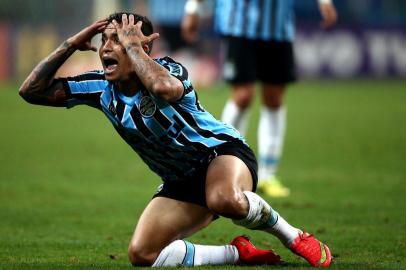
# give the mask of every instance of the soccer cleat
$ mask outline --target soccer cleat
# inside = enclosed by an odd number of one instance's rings
[[[235,246],[238,250],[239,256],[238,264],[247,265],[277,265],[282,263],[281,257],[275,253],[271,250],[265,250],[256,248],[249,240],[247,236],[244,235],[234,238],[230,244]]]
[[[313,267],[327,267],[331,264],[332,258],[330,251],[327,245],[324,244],[318,240],[312,235],[308,233],[304,232],[299,234],[299,235],[294,241],[291,245],[290,248],[294,253],[302,257],[308,261]]]
[[[269,178],[264,180],[260,180],[258,183],[258,191],[268,196],[273,197],[285,197],[289,196],[290,192],[289,188],[285,187],[275,176],[273,176]]]

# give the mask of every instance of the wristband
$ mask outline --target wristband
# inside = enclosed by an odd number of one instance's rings
[[[196,0],[187,0],[185,5],[184,10],[185,14],[190,15],[195,15],[193,14],[201,15],[202,11],[202,4],[200,1]]]
[[[332,0],[318,0],[318,3],[321,4],[332,4]]]

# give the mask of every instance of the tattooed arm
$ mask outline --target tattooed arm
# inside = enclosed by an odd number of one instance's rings
[[[113,23],[115,25],[120,42],[125,49],[127,54],[131,61],[133,69],[145,87],[157,97],[169,101],[174,101],[178,99],[183,95],[184,89],[183,84],[176,78],[169,73],[168,70],[157,63],[146,53],[150,51],[150,49],[147,44],[158,38],[159,34],[155,33],[148,36],[144,36],[141,30],[142,22],[140,21],[134,24],[134,16],[124,14],[122,17],[122,22],[120,26],[115,20]]]
[[[101,20],[85,28],[75,35],[64,42],[52,53],[38,64],[26,79],[20,88],[19,93],[27,102],[34,104],[53,106],[65,106],[67,97],[65,86],[60,80],[54,79],[55,74],[65,61],[77,50],[83,50],[81,51],[91,50],[96,51],[97,49],[91,46],[90,40],[95,35],[103,30],[106,27],[107,21]]]
[[[40,62],[34,69],[21,86],[19,92],[20,96],[24,98],[27,102],[34,104],[56,106],[65,106],[66,96],[63,83],[57,80],[54,80],[54,76],[56,72],[69,56],[76,50],[66,41],[45,59]]]

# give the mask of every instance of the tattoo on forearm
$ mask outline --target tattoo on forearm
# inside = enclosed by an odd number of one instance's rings
[[[163,81],[169,85],[174,85],[174,78],[169,74],[168,70],[158,64],[153,60],[149,57],[144,54],[138,51],[143,49],[137,49],[137,44],[131,43],[126,46],[126,50],[128,55],[132,61],[134,67],[138,77],[143,83],[147,89],[151,89],[153,84],[157,81]]]
[[[45,59],[38,64],[31,73],[28,77],[23,84],[22,88],[28,93],[38,95],[44,94],[47,88],[52,83],[54,75],[63,63],[74,53],[75,49],[69,46],[68,42],[65,42],[60,46],[52,53]],[[61,93],[55,93],[56,96]]]

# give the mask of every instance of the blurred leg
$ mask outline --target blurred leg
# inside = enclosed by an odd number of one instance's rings
[[[232,93],[231,97],[227,102],[223,110],[222,117],[222,121],[233,126],[244,136],[246,132],[248,124],[249,112],[249,106],[251,105],[255,92],[255,84],[251,83],[247,83],[245,84],[234,84],[232,87]]]
[[[223,68],[224,79],[231,84],[231,94],[229,99],[223,110],[222,117],[222,121],[233,126],[244,136],[248,125],[249,111],[249,106],[251,105],[255,92],[256,73],[254,51],[254,42],[248,39],[236,37],[228,37],[223,39],[226,56],[225,62]]]
[[[282,106],[283,106],[283,100],[286,87],[284,84],[274,84],[264,83],[262,87],[262,100],[264,105],[268,108],[274,110],[276,110]]]
[[[276,179],[275,175],[282,153],[286,123],[286,110],[283,104],[283,100],[285,89],[285,85],[281,84],[264,84],[262,94],[263,105],[261,109],[258,130],[258,143],[259,165],[259,190],[270,196],[277,197],[283,197],[289,195],[289,190],[285,187]]]

